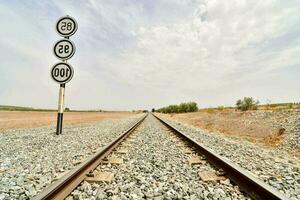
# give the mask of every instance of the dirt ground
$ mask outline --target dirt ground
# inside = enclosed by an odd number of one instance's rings
[[[295,117],[299,116],[299,113],[292,111],[263,111],[260,110],[256,111],[246,111],[248,112],[232,111],[204,112],[204,111],[192,113],[176,114],[162,114],[163,116],[175,121],[195,126],[209,131],[217,134],[221,134],[234,137],[243,138],[248,140],[252,142],[257,142],[271,146],[275,146],[279,145],[282,141],[285,135],[290,134],[293,130]]]
[[[22,128],[29,128],[45,126],[52,125],[56,125],[57,116],[57,112],[48,112],[26,111],[0,111],[0,131],[11,129]],[[130,112],[65,112],[64,115],[64,124],[69,124],[90,123],[100,121],[106,119],[118,118],[127,117],[134,114]]]

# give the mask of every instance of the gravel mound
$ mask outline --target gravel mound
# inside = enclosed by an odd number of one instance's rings
[[[57,136],[55,133],[55,127],[50,127],[27,129],[23,129],[0,132],[0,200],[5,199],[28,199],[34,196],[44,188],[63,174],[70,170],[82,160],[93,153],[93,151],[106,145],[124,131],[141,117],[142,113],[128,118],[120,119],[107,120],[97,123],[72,126],[66,126],[62,135]]]
[[[287,147],[292,149],[296,149],[300,151],[300,111],[298,111],[298,115],[293,117],[289,121],[290,124],[293,124],[293,127],[291,129],[291,134],[288,135],[285,139],[282,146],[283,148]]]
[[[300,161],[299,157],[289,154],[283,146],[280,148],[266,148],[249,142],[231,138],[226,138],[216,134],[210,133],[204,130],[190,126],[181,124],[177,122],[166,120],[171,124],[203,145],[212,149],[217,153],[229,159],[240,166],[250,171],[255,176],[259,178],[268,184],[274,187],[283,193],[288,197],[292,199],[300,199]],[[294,143],[299,146],[300,138],[299,133],[293,140]]]
[[[117,166],[108,164],[99,166],[96,170],[103,171],[114,172],[114,179],[110,184],[104,183],[93,183],[83,182],[66,200],[87,199],[154,199],[156,200],[165,199],[224,199],[228,200],[233,199],[251,199],[240,192],[238,187],[231,184],[229,179],[220,182],[205,182],[201,181],[197,173],[200,171],[215,171],[209,164],[196,165],[190,166],[187,161],[189,156],[181,151],[171,140],[171,135],[161,123],[150,114],[137,130],[133,133],[136,137],[129,148],[128,154],[122,156],[118,154],[117,156],[123,158],[124,163]]]

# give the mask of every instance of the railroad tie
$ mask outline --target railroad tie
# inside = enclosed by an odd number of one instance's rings
[[[123,163],[123,159],[121,158],[113,157],[111,158],[110,158],[106,160],[105,160],[101,163],[105,164],[109,164],[107,163],[114,165],[124,164]]]
[[[115,153],[120,154],[127,154],[128,152],[128,150],[124,148],[121,148],[115,151],[117,152]]]
[[[188,160],[188,161],[190,165],[203,164],[207,162],[203,160],[198,156],[191,156]]]
[[[92,183],[104,182],[111,183],[114,177],[114,174],[110,172],[98,172],[92,177],[87,177],[86,176],[85,181]]]
[[[224,180],[227,178],[224,176],[218,176],[215,172],[211,171],[204,171],[202,172],[198,172],[199,177],[200,175],[201,180],[203,180],[204,182],[215,181],[219,181]]]

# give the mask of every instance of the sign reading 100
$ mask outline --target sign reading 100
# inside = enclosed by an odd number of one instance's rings
[[[54,65],[51,70],[51,76],[53,80],[61,84],[64,84],[68,82],[72,79],[74,72],[73,68],[70,64],[62,62],[61,62]]]

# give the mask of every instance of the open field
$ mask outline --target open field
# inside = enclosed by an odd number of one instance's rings
[[[50,125],[55,125],[57,118],[57,112],[47,112],[25,111],[0,111],[0,131],[5,130],[19,128],[28,128],[45,126]],[[130,112],[64,112],[64,124],[90,123],[100,121],[105,119],[109,119],[127,117],[134,114]]]
[[[278,111],[285,110],[296,109],[300,109],[300,104],[298,103],[275,103],[273,104],[262,104],[257,106],[257,110],[263,110]],[[228,111],[235,111],[236,109],[236,107],[228,106],[230,107],[220,106],[218,107],[205,108],[199,109],[199,111],[210,112]]]
[[[252,142],[257,142],[273,146],[281,144],[284,138],[296,133],[297,129],[297,124],[299,121],[300,110],[264,110],[250,111],[244,112],[231,110],[215,111],[212,112],[208,111],[201,111],[193,113],[173,114],[161,114],[171,120],[184,123],[210,131],[210,132],[222,134],[228,136],[246,139]]]
[[[31,107],[17,106],[1,105],[0,106],[0,111],[43,111],[47,112],[48,111],[56,111],[53,109],[47,109],[35,108]]]

